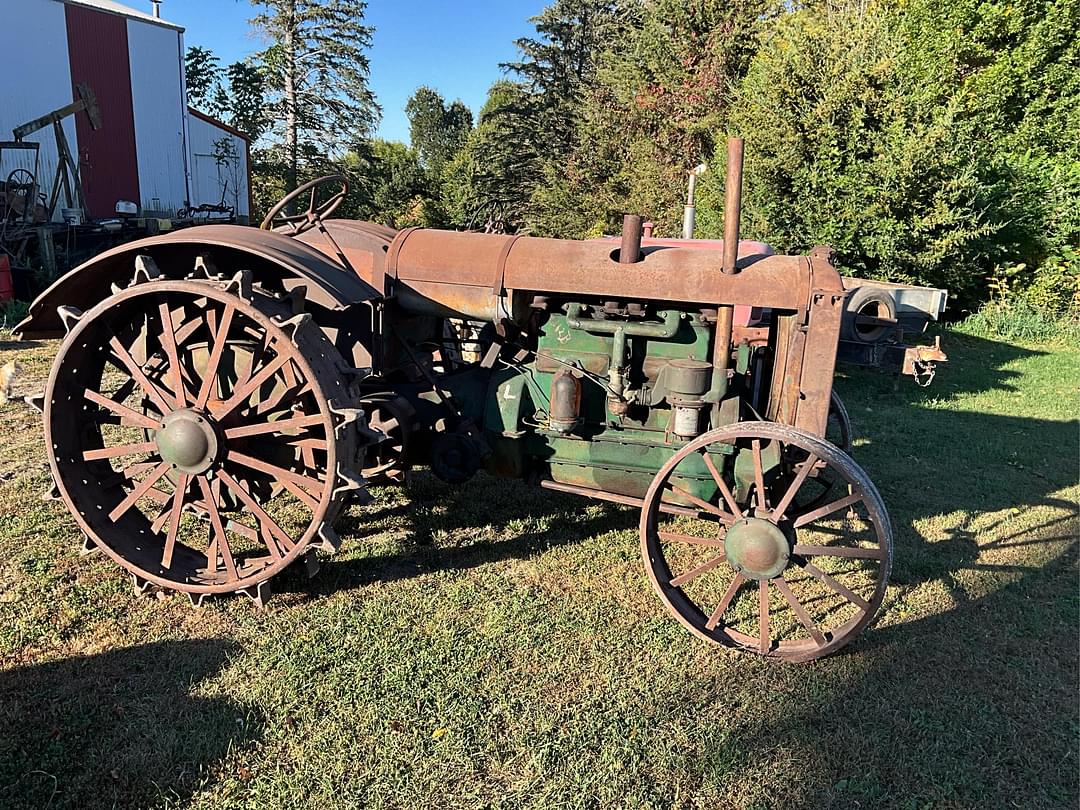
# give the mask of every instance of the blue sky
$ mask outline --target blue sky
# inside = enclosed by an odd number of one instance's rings
[[[376,29],[371,53],[371,86],[384,110],[379,136],[408,142],[408,124],[402,109],[415,87],[426,84],[438,90],[449,101],[460,98],[477,114],[490,84],[501,76],[498,63],[513,60],[517,54],[512,41],[533,31],[527,21],[547,4],[546,0],[465,0],[459,3],[442,0],[369,0],[366,19]],[[261,46],[250,33],[247,21],[255,11],[247,0],[163,0],[162,17],[185,27],[185,44],[211,48],[224,64],[238,60]],[[124,0],[130,6],[149,11],[149,1]]]

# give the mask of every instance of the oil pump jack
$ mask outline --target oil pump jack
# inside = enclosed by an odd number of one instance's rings
[[[77,99],[66,105],[38,118],[13,128],[14,143],[1,145],[19,149],[27,136],[52,125],[58,153],[56,170],[52,182],[45,218],[51,221],[62,188],[66,207],[85,210],[85,203],[78,163],[72,155],[63,127],[63,119],[85,111],[92,129],[96,131],[102,127],[101,113],[94,93],[88,86],[80,84],[76,86]]]

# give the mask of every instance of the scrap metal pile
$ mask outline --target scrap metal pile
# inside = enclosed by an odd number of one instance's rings
[[[228,225],[186,229],[114,248],[64,277],[38,298],[19,330],[24,337],[63,336],[41,403],[55,489],[93,550],[101,550],[129,572],[140,590],[184,591],[198,604],[208,595],[240,592],[264,602],[273,576],[300,561],[312,571],[341,544],[332,522],[371,483],[406,482],[412,465],[423,464],[453,486],[482,471],[637,508],[643,565],[659,598],[675,617],[700,638],[782,660],[810,660],[841,649],[872,620],[883,599],[892,557],[892,532],[884,504],[871,479],[849,455],[850,425],[831,387],[847,292],[825,248],[803,256],[774,255],[738,238],[743,143],[731,141],[723,249],[641,242],[640,218],[628,217],[621,243],[385,227],[329,218],[348,190],[342,178],[325,178],[302,187],[275,208],[260,231]],[[320,204],[319,194],[336,183],[339,190]],[[308,210],[289,214],[301,198]]]

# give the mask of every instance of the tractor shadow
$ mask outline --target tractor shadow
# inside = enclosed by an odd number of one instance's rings
[[[1053,535],[1058,542],[1072,540],[1062,554],[985,596],[960,602],[951,610],[898,624],[871,628],[840,657],[810,665],[809,675],[793,688],[782,667],[768,667],[756,676],[763,692],[776,684],[784,690],[780,708],[735,733],[696,740],[699,749],[733,751],[734,768],[754,768],[773,751],[798,764],[799,777],[755,807],[822,808],[1024,807],[1051,808],[1074,806],[1080,787],[1076,745],[1078,669],[1076,618],[1077,541],[1075,529]],[[688,692],[676,697],[688,711],[714,703],[727,687],[721,680],[693,681]]]
[[[904,587],[939,580],[959,602],[968,598],[956,581],[954,576],[962,570],[1027,574],[1025,566],[979,562],[984,552],[1060,542],[1062,533],[1075,532],[1076,503],[1060,496],[1060,491],[1078,483],[1076,460],[1078,434],[1077,421],[1059,421],[1006,415],[1018,373],[1008,367],[1018,360],[1046,356],[1047,352],[951,333],[945,340],[950,359],[932,388],[922,389],[906,382],[897,391],[890,377],[863,370],[848,373],[835,384],[851,411],[855,440],[853,456],[875,482],[887,506],[894,527],[895,561],[890,582]],[[955,403],[970,394],[999,392],[994,413],[964,410]],[[1036,529],[1023,522],[1024,514],[1035,507],[1063,512]]]
[[[353,509],[338,522],[338,531],[347,543],[360,543],[389,529],[399,535],[405,547],[403,552],[352,559],[335,559],[302,590],[322,594],[379,582],[389,582],[446,570],[465,570],[509,559],[526,559],[555,547],[580,542],[599,534],[636,528],[638,521],[638,511],[603,502],[586,501],[576,496],[554,492],[514,480],[495,479],[482,473],[463,485],[453,486],[443,483],[427,471],[415,471],[408,491],[396,493],[406,501],[384,508]]]
[[[212,769],[233,750],[260,736],[261,722],[250,708],[226,699],[198,697],[194,692],[200,682],[213,677],[226,666],[234,646],[217,640],[164,641],[98,654],[0,671],[0,804],[6,808],[146,806],[159,801],[181,803],[210,778]]]

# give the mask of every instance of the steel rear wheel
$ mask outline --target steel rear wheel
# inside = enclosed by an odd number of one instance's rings
[[[782,660],[807,661],[831,654],[849,643],[875,616],[883,600],[892,560],[891,526],[882,499],[866,474],[849,456],[831,444],[795,428],[769,422],[745,422],[708,432],[679,449],[657,474],[645,498],[639,526],[643,558],[654,589],[674,616],[697,636],[711,642]],[[710,499],[688,492],[685,486],[704,468],[706,485],[717,493]],[[820,476],[845,485],[823,503],[812,481]]]
[[[69,331],[59,350],[46,389],[44,419],[52,472],[59,494],[87,538],[86,547],[100,549],[132,574],[140,591],[153,586],[190,593],[196,602],[204,595],[241,591],[261,600],[269,578],[303,556],[313,563],[313,549],[335,550],[338,543],[330,524],[352,491],[364,489],[356,468],[358,428],[363,418],[343,377],[332,345],[307,315],[293,313],[285,302],[249,286],[245,278],[193,280],[141,280],[137,280],[87,312],[63,311]]]

